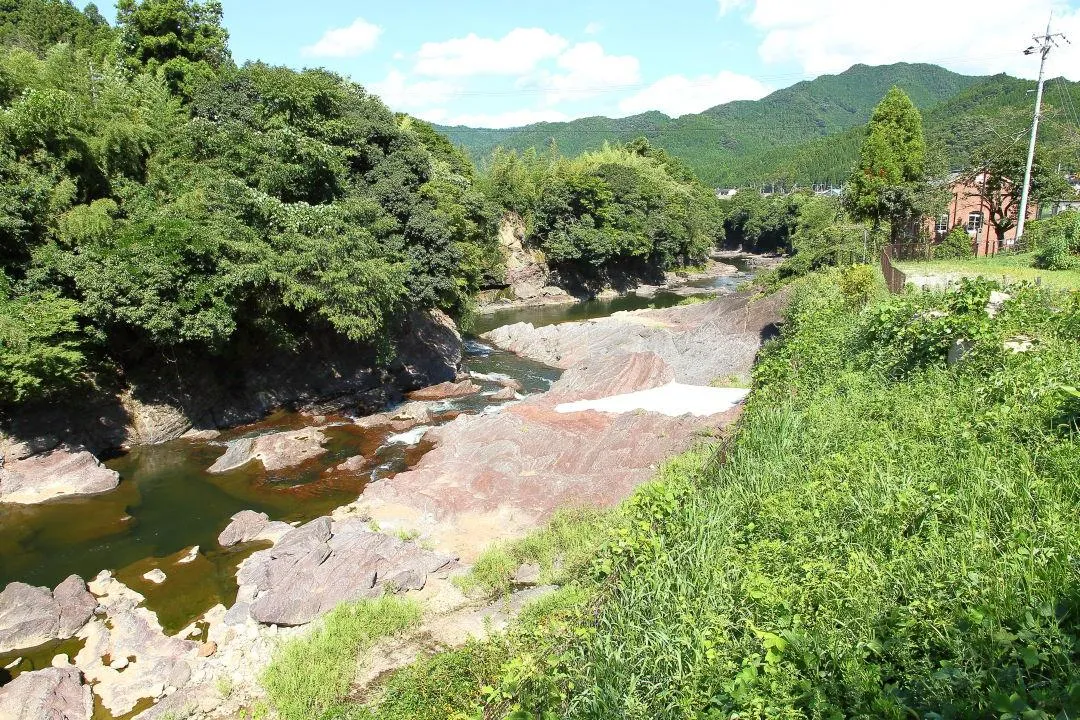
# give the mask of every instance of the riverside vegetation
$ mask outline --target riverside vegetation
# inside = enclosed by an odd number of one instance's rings
[[[127,368],[159,357],[217,356],[238,363],[267,352],[298,352],[309,337],[330,333],[369,347],[374,362],[385,363],[410,311],[437,308],[463,319],[478,288],[500,283],[504,262],[496,231],[501,213],[514,208],[530,218],[530,241],[558,265],[594,274],[621,263],[666,269],[701,260],[722,236],[719,202],[681,165],[646,143],[612,146],[571,161],[557,156],[517,160],[498,154],[492,172],[481,178],[465,155],[421,120],[394,114],[362,87],[324,70],[296,71],[255,62],[238,67],[231,59],[219,2],[123,1],[114,29],[91,7],[79,12],[66,0],[33,0],[0,10],[0,398],[8,409],[89,386],[110,386]]]
[[[871,267],[823,270],[797,282],[783,333],[764,353],[755,370],[753,395],[737,434],[723,443],[707,443],[668,464],[655,480],[610,515],[569,518],[534,538],[494,550],[477,564],[470,582],[497,595],[519,561],[540,561],[562,589],[528,610],[509,633],[421,660],[384,681],[381,698],[362,703],[344,701],[324,714],[287,714],[283,717],[411,718],[962,717],[1038,718],[1073,717],[1080,709],[1080,628],[1075,567],[1080,456],[1080,297],[1030,285],[1017,286],[993,317],[986,310],[994,283],[970,280],[954,291],[888,297]],[[956,362],[947,361],[957,341],[967,350]],[[1020,353],[1004,345],[1021,337],[1029,344]]]

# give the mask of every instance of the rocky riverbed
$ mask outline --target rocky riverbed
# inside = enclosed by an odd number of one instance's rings
[[[281,640],[298,634],[337,603],[392,591],[416,594],[430,608],[425,627],[442,642],[459,642],[507,613],[475,604],[448,582],[494,540],[520,536],[543,523],[558,508],[571,505],[614,506],[652,475],[661,461],[687,448],[701,432],[719,432],[737,417],[740,392],[698,393],[691,403],[684,388],[721,384],[724,377],[747,373],[761,342],[772,333],[784,299],[732,297],[685,307],[621,314],[608,319],[540,328],[524,325],[493,331],[486,340],[566,371],[548,390],[500,371],[513,363],[475,343],[472,352],[499,358],[389,411],[347,422],[364,431],[381,432],[382,443],[421,441],[426,451],[406,471],[368,476],[355,499],[320,517],[291,525],[254,510],[225,518],[201,548],[181,549],[153,568],[165,576],[160,586],[130,587],[140,577],[103,572],[86,584],[72,577],[54,589],[12,584],[0,596],[0,637],[9,651],[39,659],[5,663],[14,679],[0,688],[0,718],[89,718],[93,702],[112,715],[222,717],[253,702],[260,693],[257,678]],[[349,457],[327,451],[330,418],[313,416],[304,424],[250,437],[203,438],[205,468],[217,467],[224,477],[243,472],[286,473],[315,463],[346,475],[372,472],[374,448]],[[172,634],[165,632],[156,613],[147,606],[149,592],[167,592],[174,577],[209,552],[244,552],[235,573],[236,593]],[[381,648],[383,667],[405,663],[423,647]],[[40,658],[53,649],[56,653],[44,669]]]

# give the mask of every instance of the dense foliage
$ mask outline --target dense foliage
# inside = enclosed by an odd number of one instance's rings
[[[664,152],[653,148],[644,139],[622,146],[607,146],[569,160],[555,153],[495,151],[483,182],[488,195],[505,210],[515,212],[526,220],[526,242],[542,251],[551,265],[593,276],[605,271],[643,267],[665,269],[700,260],[723,236],[721,209],[712,191],[695,180],[689,170]]]
[[[14,47],[0,48],[0,268],[3,272],[0,402],[9,403],[45,395],[138,355],[183,352],[222,353],[247,337],[289,348],[310,333],[330,331],[385,350],[409,310],[436,307],[460,314],[483,279],[500,273],[491,208],[475,186],[471,167],[425,124],[396,116],[360,87],[321,69],[301,72],[255,63],[238,68],[230,62],[218,6],[175,0],[122,2],[115,62],[96,59],[97,47],[83,47],[79,28],[98,28],[96,19],[67,23],[76,29],[31,30],[42,39],[72,39],[38,52]]]
[[[1036,252],[1036,266],[1049,270],[1067,270],[1080,267],[1080,211],[1067,211],[1047,219],[1033,222],[1029,225],[1024,238],[1026,244]]]
[[[853,170],[845,191],[845,202],[852,215],[857,219],[870,221],[876,229],[888,223],[893,242],[898,241],[935,208],[928,169],[927,151],[921,115],[906,94],[898,88],[892,88],[873,111],[860,152],[858,162]]]

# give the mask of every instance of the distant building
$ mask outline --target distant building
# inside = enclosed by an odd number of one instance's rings
[[[977,256],[992,255],[1015,244],[1015,227],[1006,233],[1003,243],[999,243],[995,228],[991,222],[991,209],[979,193],[979,185],[985,182],[985,173],[976,175],[971,182],[966,182],[963,174],[955,173],[948,177],[948,185],[951,197],[946,211],[936,217],[927,218],[924,222],[924,229],[932,240],[939,241],[951,230],[958,226],[963,227],[971,238],[973,250]],[[1037,216],[1036,208],[1033,203],[1027,212],[1029,220]],[[1012,208],[1014,217],[1018,209]]]
[[[717,188],[716,191],[716,197],[719,199],[729,199],[734,197],[738,192],[738,188]]]

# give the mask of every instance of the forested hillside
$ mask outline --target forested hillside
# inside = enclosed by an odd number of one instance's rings
[[[586,118],[565,123],[544,123],[506,130],[440,127],[454,142],[464,146],[477,161],[487,157],[497,146],[521,150],[533,147],[543,151],[553,139],[561,152],[571,156],[601,145],[606,141],[628,141],[641,136],[685,161],[703,181],[717,185],[740,185],[752,181],[749,174],[758,162],[753,158],[769,156],[777,146],[794,146],[865,124],[875,104],[893,85],[904,89],[920,109],[930,108],[978,82],[980,78],[960,75],[934,65],[902,63],[876,67],[857,65],[842,73],[801,82],[756,101],[737,101],[674,119],[655,111],[622,119]]]
[[[397,117],[359,86],[329,72],[232,63],[218,3],[119,3],[119,26],[114,32],[92,10],[82,14],[59,0],[36,0],[6,9],[0,21],[6,45],[0,51],[0,335],[0,400],[8,403],[39,397],[94,378],[141,356],[221,354],[251,340],[288,349],[310,334],[333,332],[388,354],[400,320],[411,310],[431,307],[460,313],[486,275],[498,275],[491,207],[473,186],[472,167],[421,123]]]
[[[1027,132],[1030,127],[1034,82],[1000,74],[979,81],[951,98],[932,107],[924,113],[926,136],[932,147],[940,156],[940,162],[950,170],[961,170],[967,166],[972,151],[981,143],[993,138],[1026,146]],[[864,136],[863,126],[857,126],[845,131],[792,146],[784,145],[732,158],[725,170],[728,176],[737,180],[734,184],[768,184],[779,183],[784,185],[820,183],[840,184],[846,179],[858,155],[858,149]],[[1040,128],[1040,143],[1063,167],[1075,169],[1080,166],[1076,133],[1080,127],[1080,85],[1057,77],[1047,83],[1043,106],[1044,122]]]
[[[899,64],[879,67],[856,66],[841,74],[799,83],[758,101],[738,101],[674,120],[656,111],[621,119],[587,118],[566,123],[544,123],[506,130],[454,127],[440,129],[482,162],[496,146],[522,150],[531,146],[543,151],[553,140],[562,152],[573,154],[611,140],[626,140],[641,136],[683,160],[705,181],[717,186],[780,185],[841,184],[849,175],[863,138],[863,127],[875,102],[893,85],[903,88],[925,116],[927,139],[949,169],[963,168],[972,149],[990,133],[1019,136],[1029,127],[1034,83],[1001,74],[985,78],[961,76],[936,66]],[[1040,135],[1048,151],[1065,154],[1060,158],[1065,167],[1077,164],[1077,130],[1080,126],[1080,85],[1058,77],[1048,82],[1044,103],[1046,120]]]

